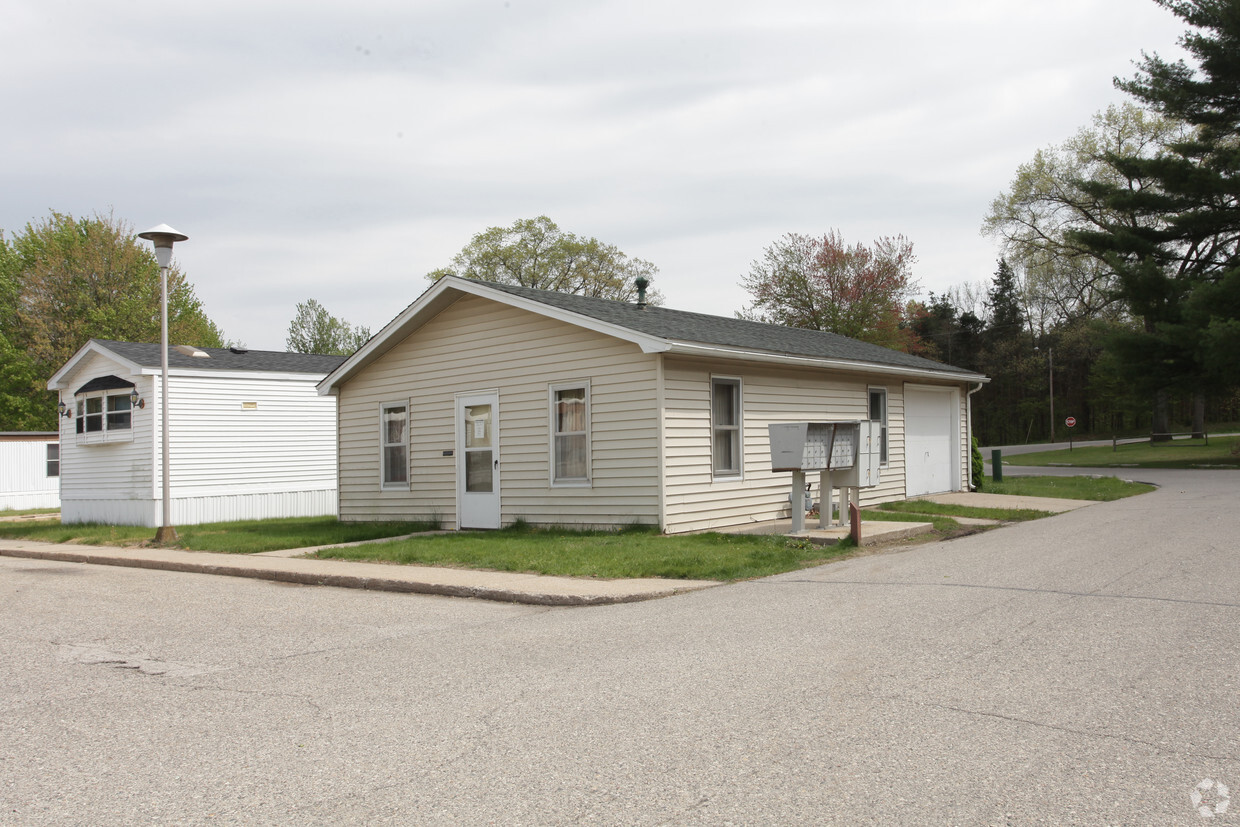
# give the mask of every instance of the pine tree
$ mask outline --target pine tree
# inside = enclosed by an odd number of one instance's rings
[[[1144,57],[1136,77],[1116,84],[1163,116],[1183,121],[1192,129],[1187,139],[1171,144],[1169,152],[1153,158],[1114,154],[1107,160],[1128,179],[1147,182],[1138,190],[1095,181],[1083,184],[1111,204],[1123,206],[1141,219],[1078,234],[1079,241],[1114,265],[1120,296],[1143,322],[1143,329],[1117,338],[1113,345],[1133,382],[1155,392],[1219,390],[1240,384],[1240,289],[1240,75],[1240,11],[1235,0],[1155,0],[1194,27],[1180,40],[1197,65],[1170,63],[1155,55]]]

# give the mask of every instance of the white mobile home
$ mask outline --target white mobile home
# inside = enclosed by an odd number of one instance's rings
[[[0,510],[13,509],[57,508],[60,504],[59,455],[59,435],[55,432],[0,432]]]
[[[335,400],[317,395],[314,385],[343,361],[343,357],[250,350],[180,347],[169,348],[169,423],[171,515],[174,526],[229,520],[335,514],[336,505]],[[162,516],[161,357],[159,344],[90,340],[49,380],[48,388],[58,392],[63,406],[60,435],[62,521],[159,526]]]
[[[969,486],[969,395],[987,380],[979,374],[840,336],[674,310],[448,277],[439,281],[319,384],[319,391],[338,397],[339,515],[342,520],[438,519],[458,528],[495,528],[521,518],[535,524],[618,526],[639,522],[674,532],[739,525],[788,515],[790,475],[771,471],[767,425],[776,422],[871,419],[882,424],[881,486],[864,492],[863,504]]]

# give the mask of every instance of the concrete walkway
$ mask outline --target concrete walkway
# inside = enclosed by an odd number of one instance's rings
[[[956,492],[912,498],[915,501],[927,501],[935,503],[985,508],[1028,509],[1058,513],[1062,513],[1094,504],[1098,501],[1041,497],[992,494],[981,492]]]
[[[324,546],[249,554],[232,554],[165,549],[62,544],[0,539],[0,556],[5,556],[256,578],[293,583],[463,597],[548,606],[584,606],[630,602],[658,598],[719,585],[719,581],[578,578],[375,562],[320,559],[304,556]],[[1090,501],[1010,496],[979,493],[956,493],[920,498],[937,502],[986,507],[1027,508],[1058,512],[1090,505]],[[931,531],[931,523],[862,521],[862,545],[891,541]],[[834,543],[848,535],[847,526],[818,530],[815,522],[807,521],[807,530],[801,537],[820,544]],[[721,530],[736,533],[785,534],[791,529],[786,519]],[[369,542],[381,542],[399,538],[385,538]]]

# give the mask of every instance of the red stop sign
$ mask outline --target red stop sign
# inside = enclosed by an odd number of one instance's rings
[[[1076,419],[1073,417],[1067,417],[1065,421],[1066,426],[1070,428],[1074,427],[1076,423]]]

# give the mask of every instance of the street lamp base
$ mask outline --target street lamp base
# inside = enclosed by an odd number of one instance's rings
[[[179,539],[175,527],[171,526],[160,526],[157,530],[154,540],[155,543],[165,545],[178,543]]]

